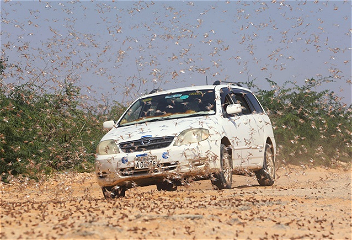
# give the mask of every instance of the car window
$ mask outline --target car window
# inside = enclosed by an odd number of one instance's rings
[[[262,107],[256,98],[253,94],[249,92],[249,93],[246,94],[246,97],[252,105],[254,109],[257,113],[263,113],[264,111]]]
[[[232,98],[231,98],[230,94],[227,94],[224,99],[224,102],[222,104],[224,114],[226,114],[226,110],[228,105],[233,104]]]
[[[246,115],[251,113],[252,112],[245,98],[245,94],[239,93],[233,93],[232,91],[231,96],[231,97],[234,103],[241,104],[242,108],[242,114]]]

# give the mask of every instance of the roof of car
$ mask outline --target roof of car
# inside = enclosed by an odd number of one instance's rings
[[[154,95],[169,94],[175,92],[189,91],[196,90],[214,89],[218,88],[219,89],[226,87],[228,87],[246,90],[247,91],[251,91],[248,89],[237,85],[229,84],[222,84],[218,85],[208,85],[192,86],[180,88],[176,88],[167,90],[154,90],[149,94],[142,96],[143,98],[145,97],[156,96]]]

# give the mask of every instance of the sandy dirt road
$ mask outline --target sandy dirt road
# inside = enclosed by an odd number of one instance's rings
[[[233,176],[233,189],[214,190],[209,180],[193,182],[188,186],[179,187],[175,192],[158,192],[155,186],[139,187],[127,191],[125,198],[109,201],[105,201],[93,174],[60,174],[54,178],[39,182],[15,181],[11,184],[1,184],[1,220],[0,239],[7,239],[202,239],[351,239],[351,171],[319,168],[307,169],[303,167],[288,167],[278,169],[276,184],[270,187],[260,187],[253,176]]]

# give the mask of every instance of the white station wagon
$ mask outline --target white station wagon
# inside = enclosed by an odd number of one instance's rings
[[[218,189],[231,188],[233,174],[249,170],[255,174],[259,184],[266,186],[273,185],[275,178],[275,164],[276,146],[271,121],[256,98],[250,90],[233,84],[223,85],[218,81],[212,85],[189,87],[157,92],[141,97],[134,101],[117,122],[111,121],[104,122],[104,128],[111,129],[101,140],[97,147],[96,164],[97,181],[102,188],[105,198],[115,198],[124,196],[127,189],[135,186],[156,185],[158,190],[176,190],[177,186],[189,180],[210,179],[213,185]]]

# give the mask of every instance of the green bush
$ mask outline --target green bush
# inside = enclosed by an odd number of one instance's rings
[[[351,163],[352,155],[352,127],[351,120],[352,115],[351,106],[344,105],[337,96],[333,92],[328,90],[320,91],[316,90],[324,83],[331,81],[327,79],[316,80],[312,78],[305,81],[304,85],[300,86],[292,82],[286,82],[281,88],[276,82],[267,79],[267,82],[272,86],[272,90],[263,90],[256,86],[254,81],[246,83],[253,90],[271,118],[274,128],[274,132],[279,151],[278,152],[278,158],[282,163],[301,164],[311,163],[315,165],[333,166],[338,161]]]
[[[88,113],[79,107],[79,89],[71,84],[65,84],[63,90],[52,94],[37,95],[38,87],[30,84],[26,84],[17,86],[10,90],[1,85],[0,91],[0,170],[4,181],[8,176],[20,174],[36,178],[39,174],[47,174],[57,171],[63,171],[69,169],[73,169],[76,171],[91,171],[93,168],[95,149],[98,142],[102,135],[101,124],[95,115]]]

